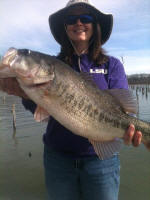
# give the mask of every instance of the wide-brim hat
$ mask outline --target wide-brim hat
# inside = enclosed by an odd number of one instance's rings
[[[49,24],[51,32],[57,42],[61,45],[62,43],[62,39],[61,35],[64,34],[65,34],[64,19],[69,9],[74,7],[75,6],[83,6],[83,7],[88,9],[90,13],[94,15],[95,16],[97,21],[100,25],[101,29],[101,44],[104,44],[109,38],[111,34],[112,30],[113,22],[113,18],[112,14],[107,14],[103,13],[96,8],[90,4],[88,0],[70,0],[64,8],[54,13],[49,16]]]

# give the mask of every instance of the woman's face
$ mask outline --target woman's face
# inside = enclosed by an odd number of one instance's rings
[[[66,31],[69,38],[76,44],[80,43],[80,42],[84,43],[83,42],[88,44],[89,41],[93,33],[93,24],[91,23],[83,23],[79,20],[81,19],[77,19],[76,23],[72,25],[67,25],[66,23]],[[69,15],[79,15],[88,14],[88,11],[84,9],[80,8],[76,8],[78,9],[74,9],[69,12]]]

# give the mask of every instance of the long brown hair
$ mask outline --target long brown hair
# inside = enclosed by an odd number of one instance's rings
[[[105,51],[104,50],[101,46],[101,32],[100,25],[97,23],[93,23],[93,35],[89,42],[89,48],[88,50],[89,58],[98,65],[101,65],[107,62],[108,60],[108,56],[107,56]],[[70,65],[72,65],[72,56],[74,53],[74,49],[70,41],[69,40],[67,35],[65,31],[65,33],[61,35],[63,36],[62,37],[61,50],[59,54],[58,53],[58,58],[65,62],[66,63]]]

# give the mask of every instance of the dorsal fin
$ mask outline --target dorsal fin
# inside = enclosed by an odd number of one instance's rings
[[[87,72],[80,72],[80,75],[85,82],[87,82],[87,84],[88,86],[90,82],[90,86],[91,84],[94,88],[95,86],[95,90],[96,88],[99,89],[95,82],[93,80],[92,74]]]
[[[125,113],[130,113],[137,114],[138,108],[138,106],[136,98],[130,90],[126,89],[110,89],[105,91],[107,92],[113,96],[118,102],[123,109]]]

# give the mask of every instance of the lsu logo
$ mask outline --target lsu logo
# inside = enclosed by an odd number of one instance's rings
[[[108,70],[106,69],[94,69],[96,70],[90,69],[90,73],[103,74],[108,74]]]

